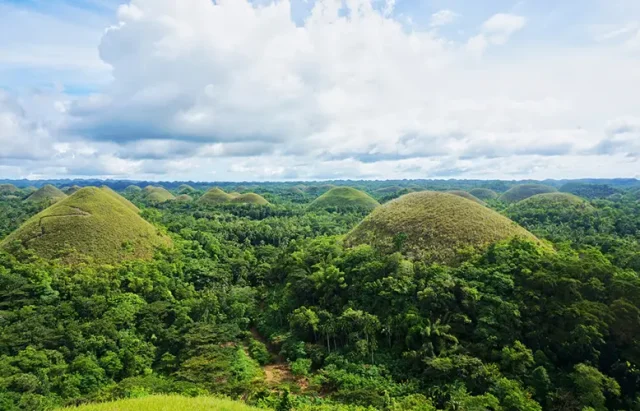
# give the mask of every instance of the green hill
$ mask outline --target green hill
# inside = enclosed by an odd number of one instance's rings
[[[233,198],[235,198],[240,196],[242,195],[238,192],[234,191],[234,192],[227,193]]]
[[[197,191],[196,189],[191,186],[186,184],[183,184],[179,186],[176,191],[180,194],[190,194]]]
[[[150,224],[139,216],[123,198],[111,190],[92,187],[87,187],[60,201],[28,220],[17,230],[11,234],[1,243],[0,247],[7,249],[14,241],[18,241],[41,257],[49,259],[60,257],[67,262],[82,260],[85,255],[100,263],[115,263],[122,260],[139,259],[150,259],[153,255],[156,247],[170,245],[170,240],[159,232]]]
[[[236,197],[232,197],[230,201],[231,203],[242,204],[250,204],[265,205],[270,203],[264,198],[260,195],[253,193],[246,193],[248,194],[243,194]]]
[[[383,187],[376,190],[375,191],[376,193],[385,194],[390,194],[398,192],[402,190],[403,188],[404,187],[396,186],[386,186],[388,187]]]
[[[146,199],[152,202],[160,203],[176,199],[175,196],[170,192],[164,188],[159,186],[150,188],[145,186]]]
[[[15,194],[20,192],[20,191],[17,187],[12,184],[0,184],[0,195],[15,195]]]
[[[74,186],[67,187],[63,189],[63,192],[68,195],[71,195],[83,188],[77,185],[72,185]]]
[[[305,194],[303,190],[298,187],[294,186],[295,187],[290,187],[288,190],[288,192],[298,195],[303,195]]]
[[[461,190],[450,190],[452,191],[447,191],[447,193],[459,196],[460,197],[465,198],[471,201],[473,201],[479,204],[485,205],[485,203],[484,202],[468,192]]]
[[[140,209],[127,199],[122,196],[109,187],[107,186],[102,186],[101,189],[111,196],[136,213],[140,213]]]
[[[228,194],[226,193],[218,187],[215,187],[210,189],[196,201],[201,204],[215,204],[228,203],[233,198]]]
[[[483,201],[494,200],[498,198],[500,196],[496,192],[490,189],[484,188],[475,188],[470,190],[469,189],[469,193],[475,197]]]
[[[351,187],[334,187],[319,197],[309,205],[309,209],[313,210],[332,209],[352,209],[372,210],[380,205],[378,202],[367,194]]]
[[[538,194],[557,192],[558,190],[553,187],[548,186],[539,184],[526,184],[522,185],[518,185],[513,187],[504,193],[499,197],[500,201],[508,203],[515,203]]]
[[[399,250],[410,256],[445,263],[456,261],[460,250],[467,248],[481,249],[494,242],[515,237],[521,237],[536,241],[536,237],[509,219],[486,207],[458,196],[446,193],[426,191],[404,195],[377,208],[346,236],[345,240],[348,245],[370,244],[383,252],[391,252]]]
[[[30,195],[25,201],[39,202],[44,201],[49,201],[53,203],[58,201],[67,197],[67,195],[57,188],[51,185],[45,185]]]
[[[330,184],[322,184],[324,185],[319,185],[307,186],[306,188],[306,192],[313,195],[317,195],[322,194],[337,186]]]
[[[142,191],[142,190],[139,186],[133,185],[129,185],[129,186],[125,188],[124,193],[131,194],[137,193]]]
[[[193,200],[194,199],[190,196],[186,194],[181,194],[175,198],[175,201],[182,202],[192,202]]]
[[[212,397],[188,397],[176,395],[154,395],[141,398],[125,399],[112,402],[82,405],[83,406],[59,409],[59,411],[258,411],[258,408],[251,407],[241,402],[231,400]]]

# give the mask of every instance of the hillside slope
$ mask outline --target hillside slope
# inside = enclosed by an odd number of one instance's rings
[[[258,409],[242,403],[242,402],[212,397],[189,397],[174,395],[156,395],[141,398],[127,399],[111,402],[86,405],[61,409],[58,411],[215,411],[253,411]]]
[[[461,249],[470,248],[480,249],[494,242],[515,237],[521,237],[538,242],[536,237],[512,221],[492,210],[477,203],[452,194],[426,191],[404,195],[376,209],[345,237],[347,245],[369,244],[385,252],[401,251],[410,256],[437,262],[447,263],[455,261]]]
[[[367,194],[361,191],[351,187],[335,187],[320,196],[309,205],[309,209],[314,210],[327,209],[356,208],[366,210],[372,210],[380,205],[378,202]]]
[[[28,220],[17,230],[11,234],[0,244],[1,248],[10,249],[13,241],[18,241],[41,257],[50,259],[60,257],[66,262],[72,262],[89,257],[98,263],[115,263],[122,260],[141,259],[151,259],[157,247],[170,245],[170,240],[159,232],[150,224],[139,216],[137,212],[123,199],[113,191],[91,187],[87,187],[62,200]]]

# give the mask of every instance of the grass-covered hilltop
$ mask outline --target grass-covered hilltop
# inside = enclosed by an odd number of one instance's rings
[[[537,241],[534,236],[507,218],[475,202],[454,194],[427,191],[405,195],[376,209],[346,236],[346,241],[348,245],[369,244],[386,252],[400,251],[417,257],[439,262],[451,262],[455,260],[459,251],[469,248],[479,249],[499,241],[516,237]]]
[[[508,203],[515,203],[538,194],[550,193],[559,191],[556,188],[540,184],[525,184],[521,185],[518,185],[511,188],[499,197],[500,201]]]
[[[377,201],[364,192],[351,187],[334,187],[319,197],[309,205],[309,208],[313,210],[338,210],[351,209],[372,210],[380,205]]]
[[[177,410],[380,411],[577,411],[640,410],[640,181],[635,179],[518,181],[438,180],[259,182],[148,181],[63,179],[59,180],[0,180],[13,194],[0,195],[0,411],[172,411]],[[45,194],[84,186],[71,195],[25,202],[30,185]],[[503,201],[496,193],[509,193],[529,196],[519,201]],[[543,185],[544,194],[522,187]]]
[[[48,202],[53,203],[61,200],[67,197],[67,195],[55,186],[51,185],[45,185],[31,194],[26,198],[26,201],[37,202]]]
[[[497,193],[493,190],[485,188],[476,188],[469,190],[469,193],[475,197],[483,201],[494,200],[498,198],[499,197],[498,193]]]
[[[0,243],[0,247],[10,251],[17,243],[41,257],[49,259],[61,258],[66,261],[82,260],[86,257],[100,263],[112,263],[133,259],[151,259],[157,247],[168,247],[170,241],[136,213],[135,206],[109,189],[102,189],[94,187],[88,187],[81,190],[39,213],[26,222],[17,230]]]

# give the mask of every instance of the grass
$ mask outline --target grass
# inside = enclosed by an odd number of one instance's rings
[[[59,411],[253,411],[258,409],[247,405],[242,402],[212,397],[188,397],[176,395],[154,395],[146,397],[131,399],[125,399],[112,402],[84,405],[82,406],[59,409]]]
[[[469,193],[482,201],[493,200],[497,199],[499,197],[498,193],[493,190],[485,188],[476,188],[469,190]]]
[[[349,187],[334,187],[319,197],[309,205],[309,209],[314,210],[326,209],[355,208],[366,210],[372,210],[380,205],[378,202],[367,194],[359,190]]]
[[[181,194],[175,198],[176,201],[181,202],[192,202],[193,200],[194,199],[190,196],[186,194]]]
[[[538,184],[525,184],[523,185],[518,185],[513,187],[499,197],[500,201],[508,203],[515,203],[538,194],[550,193],[559,191],[556,188],[549,186]]]
[[[399,186],[386,186],[388,187],[383,187],[378,189],[375,191],[376,193],[387,194],[395,193],[402,190],[403,188]]]
[[[512,206],[512,208],[537,207],[575,207],[582,208],[586,210],[594,210],[593,206],[583,199],[570,193],[564,193],[556,192],[554,193],[548,193],[538,194],[528,198]]]
[[[67,195],[57,188],[51,185],[46,185],[31,194],[25,201],[29,201],[38,202],[45,201],[56,202],[67,197]]]
[[[181,184],[177,189],[177,193],[182,194],[190,194],[194,192],[196,192],[195,188],[187,184]]]
[[[114,198],[133,211],[137,214],[140,212],[140,209],[127,199],[123,197],[109,187],[107,186],[102,186],[101,189]]]
[[[156,187],[152,186],[147,186],[144,190],[146,193],[146,197],[150,202],[160,203],[172,200],[175,200],[175,196],[170,192],[164,188],[159,186]]]
[[[425,191],[405,195],[377,208],[346,236],[345,241],[347,245],[369,244],[384,252],[401,251],[412,258],[419,258],[441,263],[451,263],[457,261],[466,249],[482,249],[493,243],[518,236],[538,242],[536,237],[509,219],[486,207],[458,196],[446,193]]]
[[[71,195],[83,188],[77,185],[73,185],[64,189],[65,194],[70,195]]]
[[[18,241],[25,247],[41,257],[49,259],[60,258],[67,263],[82,261],[88,257],[97,263],[116,263],[123,260],[140,259],[151,259],[157,247],[169,246],[171,242],[169,238],[161,234],[150,224],[142,218],[128,202],[112,190],[93,187],[87,187],[60,201],[28,220],[17,230],[11,234],[1,243],[0,247],[10,250],[14,241]]]
[[[228,203],[232,197],[219,188],[215,187],[209,190],[203,195],[199,198],[197,202],[203,204],[215,204]]]
[[[484,202],[468,192],[461,190],[450,190],[452,191],[447,191],[447,193],[455,195],[475,202],[482,205],[486,205],[485,204]]]
[[[248,193],[246,194],[239,195],[231,198],[230,202],[233,203],[250,204],[265,205],[270,203],[264,198],[260,195],[253,193]]]
[[[337,186],[330,184],[324,184],[322,185],[317,185],[307,186],[305,189],[306,192],[313,195],[318,195],[324,193]]]
[[[12,184],[0,184],[0,195],[9,195],[19,193],[20,191],[17,187]]]
[[[133,185],[129,185],[129,186],[125,188],[124,192],[127,193],[132,193],[130,194],[136,193],[142,191],[142,190],[139,186]]]

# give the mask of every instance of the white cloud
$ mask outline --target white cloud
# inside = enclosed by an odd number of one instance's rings
[[[104,33],[98,49],[103,63],[111,67],[112,81],[101,93],[71,100],[58,96],[47,102],[52,108],[42,113],[11,111],[12,135],[39,135],[32,130],[41,129],[47,159],[28,166],[72,175],[129,176],[168,176],[167,178],[218,178],[218,179],[591,176],[595,169],[580,166],[577,160],[582,155],[621,165],[617,169],[623,175],[634,167],[630,139],[606,132],[610,120],[621,116],[640,117],[635,96],[627,91],[640,86],[637,59],[608,48],[576,49],[558,45],[520,50],[506,43],[527,24],[526,17],[496,13],[466,38],[454,42],[431,29],[452,22],[456,13],[446,10],[434,14],[429,29],[411,30],[392,15],[395,2],[318,0],[304,22],[294,21],[288,1],[271,2],[259,7],[245,0],[132,0],[114,13],[119,21]],[[607,142],[628,141],[606,151]],[[492,47],[503,46],[501,53],[487,53]],[[15,144],[24,151],[28,144]]]
[[[433,27],[439,27],[447,25],[453,22],[458,16],[455,12],[447,9],[443,9],[431,15],[430,25]]]

